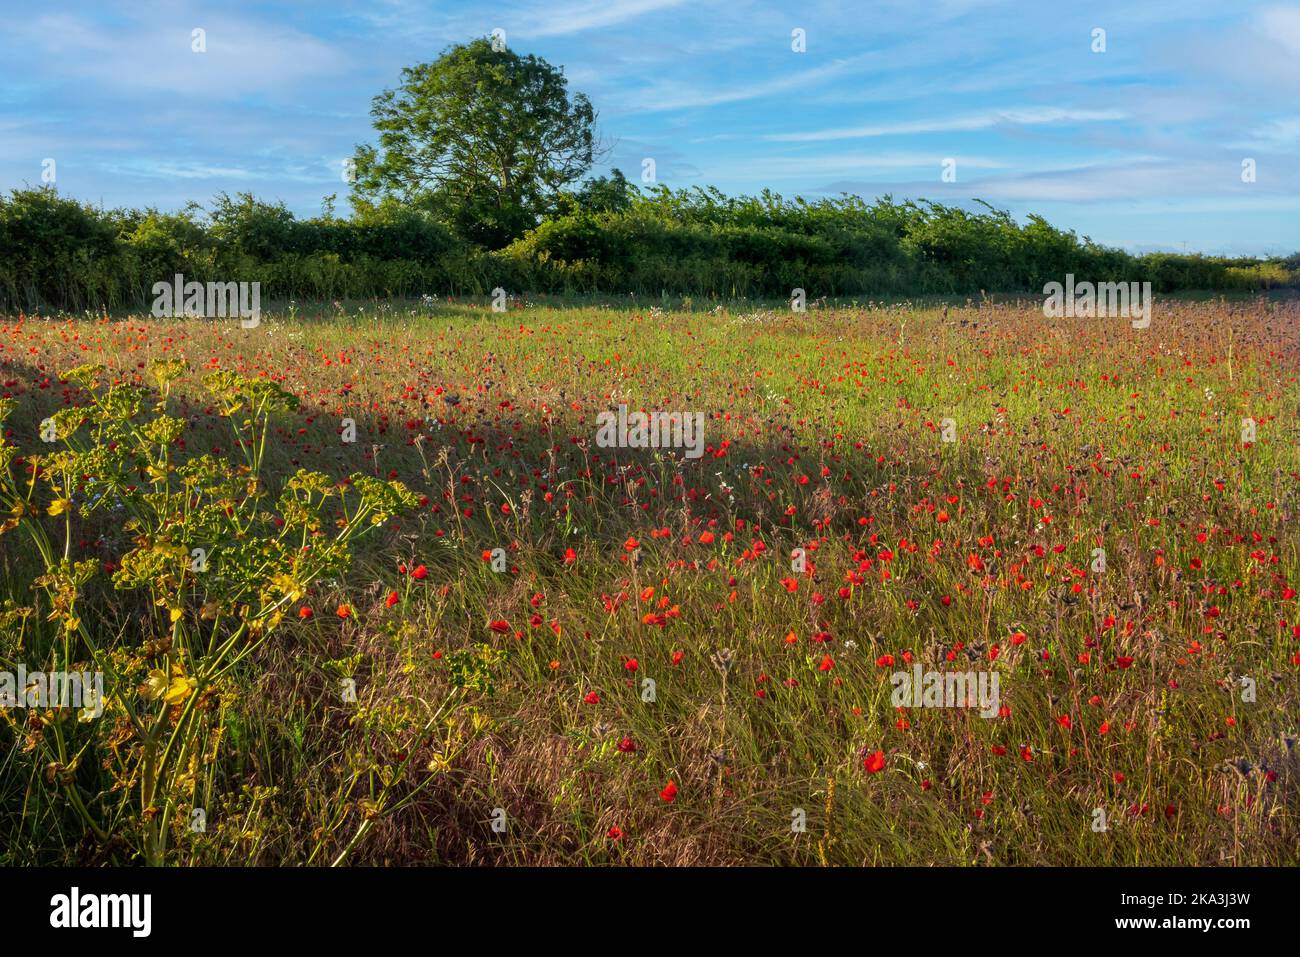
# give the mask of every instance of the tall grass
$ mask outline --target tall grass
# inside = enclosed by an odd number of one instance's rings
[[[1296,755],[1300,662],[1297,410],[1297,303],[1161,302],[1147,331],[1107,319],[1047,323],[1034,305],[812,309],[804,316],[752,306],[691,311],[523,306],[501,315],[470,303],[361,313],[305,307],[254,329],[191,320],[11,321],[1,328],[11,443],[25,458],[42,452],[39,423],[60,407],[85,408],[93,392],[53,370],[100,360],[110,381],[144,384],[150,358],[180,359],[167,413],[185,424],[174,458],[230,454],[229,425],[200,385],[206,369],[235,367],[298,398],[270,419],[261,467],[272,484],[301,469],[398,479],[423,501],[358,544],[348,570],[318,578],[296,603],[306,608],[229,672],[222,691],[223,735],[205,769],[207,830],[176,829],[165,855],[170,863],[313,863],[1296,864],[1300,768]],[[125,862],[147,858],[131,837],[144,820],[124,812],[98,834],[84,823],[124,805],[102,760],[125,730],[105,723],[70,778],[48,777],[39,722],[20,718],[0,729],[0,830],[8,861]],[[968,710],[894,709],[889,677],[909,656],[929,669],[996,670],[1009,713],[989,721]],[[594,414],[615,405],[706,412],[706,456],[594,446]],[[14,605],[34,612],[0,624],[0,653],[8,662],[47,647],[51,600],[30,584],[41,569],[10,533],[0,539],[0,579]],[[80,619],[95,644],[131,660],[168,620],[91,584]],[[69,529],[70,556],[104,567],[135,543],[89,516],[79,511],[32,519]],[[355,419],[358,442],[340,442],[342,418]],[[484,555],[500,547],[509,559],[499,574]],[[1241,419],[1257,423],[1257,441],[1242,443]],[[941,441],[942,420],[955,422],[956,442]],[[1255,700],[1243,699],[1240,677],[1256,681]],[[804,573],[791,568],[795,547],[808,555]]]

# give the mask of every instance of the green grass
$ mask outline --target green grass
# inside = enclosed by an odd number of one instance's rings
[[[149,357],[182,356],[193,369],[173,405],[189,418],[188,451],[220,446],[224,435],[189,386],[211,365],[275,377],[304,402],[267,451],[273,477],[303,466],[341,476],[355,469],[395,475],[429,502],[365,545],[348,573],[305,599],[317,616],[287,628],[229,683],[230,717],[208,780],[207,834],[178,834],[175,863],[320,863],[1281,864],[1297,862],[1300,617],[1296,597],[1298,480],[1297,303],[1162,301],[1148,330],[1122,320],[1046,320],[1033,304],[817,309],[798,315],[771,303],[673,310],[543,302],[497,315],[477,304],[264,316],[262,327],[133,318],[0,324],[0,383],[18,400],[11,441],[34,453],[36,423],[66,399],[55,372],[90,360],[139,378]],[[0,728],[0,862],[130,861],[129,851],[85,837],[58,793],[41,788],[19,728]],[[929,669],[996,670],[1009,716],[987,720],[966,709],[893,709],[889,679],[907,652]],[[595,447],[595,414],[618,405],[705,413],[709,454],[694,462],[672,452]],[[8,535],[0,540],[0,579],[16,602],[30,604],[31,557]],[[107,595],[97,627],[128,651],[150,637]],[[0,635],[5,659],[41,648],[40,632]],[[78,782],[92,806],[104,785],[87,761]],[[516,571],[494,575],[481,553],[500,546]],[[107,559],[121,543],[109,531],[83,553]],[[1244,674],[1258,683],[1253,704],[1227,678]],[[792,573],[791,549],[806,548],[811,575]],[[338,441],[341,418],[357,421],[356,445]],[[355,677],[358,703],[341,701],[343,675]],[[1242,445],[1241,419],[1255,420],[1258,442]],[[1093,548],[1106,548],[1106,572],[1091,571]],[[941,442],[941,420],[953,419],[957,441]],[[885,769],[868,773],[863,758],[880,751]],[[491,829],[494,808],[506,812],[505,832]],[[655,702],[642,701],[643,679],[655,681]],[[422,582],[398,570],[426,565]],[[1091,829],[1101,807],[1109,830]]]

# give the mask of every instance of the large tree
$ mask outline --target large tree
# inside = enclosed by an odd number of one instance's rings
[[[596,115],[585,94],[569,94],[563,72],[534,55],[522,56],[483,39],[449,48],[435,61],[403,69],[399,87],[376,96],[371,109],[379,145],[357,147],[353,204],[363,211],[388,201],[425,209],[449,223],[461,236],[497,249],[537,224],[560,189],[579,178],[592,165],[594,149],[592,127]]]

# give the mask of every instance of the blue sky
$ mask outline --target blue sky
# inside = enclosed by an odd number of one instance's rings
[[[315,214],[329,192],[347,209],[340,163],[370,135],[371,97],[396,83],[402,66],[435,58],[445,46],[502,29],[510,46],[564,67],[572,88],[587,93],[599,112],[598,129],[612,165],[639,181],[644,158],[654,158],[657,180],[675,188],[710,184],[732,193],[771,188],[785,195],[883,194],[968,204],[977,196],[1022,217],[1030,211],[1110,246],[1241,254],[1291,253],[1300,249],[1300,5],[1274,2],[905,0],[861,3],[640,0],[423,3],[407,0],[281,3],[30,3],[1,0],[0,189],[40,184],[43,159],[54,159],[59,191],[98,204],[173,209],[223,190],[282,200],[299,214]],[[193,29],[206,31],[207,53],[191,51]],[[1256,182],[1241,181],[1245,158],[1256,160]],[[956,182],[942,182],[943,160],[955,159]],[[806,52],[792,51],[794,29],[805,31]],[[1095,28],[1105,29],[1105,53],[1093,52]]]

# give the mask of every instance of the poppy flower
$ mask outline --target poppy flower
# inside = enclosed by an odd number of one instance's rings
[[[873,774],[878,773],[884,769],[885,765],[885,757],[883,751],[878,750],[864,758],[863,764],[867,772]]]
[[[661,790],[660,795],[661,799],[667,803],[672,803],[675,799],[678,792],[678,788],[675,782],[670,780],[665,787]]]

